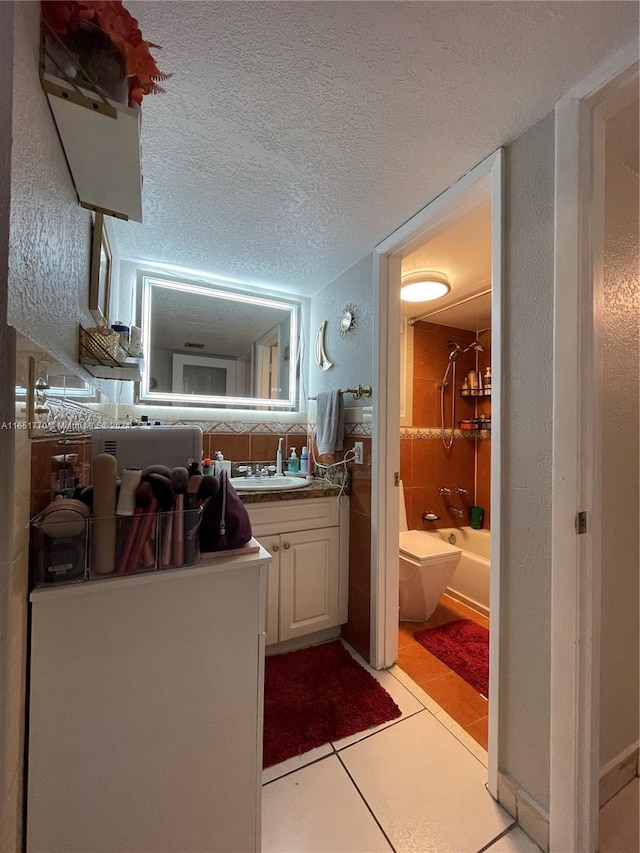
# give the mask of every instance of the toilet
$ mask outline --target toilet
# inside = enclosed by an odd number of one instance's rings
[[[400,621],[425,621],[430,618],[455,571],[460,561],[462,551],[434,535],[419,530],[408,530],[403,486],[400,481],[399,589]]]

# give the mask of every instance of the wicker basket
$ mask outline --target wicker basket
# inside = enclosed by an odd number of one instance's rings
[[[93,349],[95,355],[99,357],[105,353],[116,361],[118,360],[119,352],[120,337],[117,332],[104,326],[88,328],[84,330],[85,333],[84,342],[85,347],[90,353]]]

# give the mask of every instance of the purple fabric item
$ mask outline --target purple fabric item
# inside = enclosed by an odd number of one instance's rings
[[[200,529],[200,551],[205,552],[231,550],[242,547],[252,538],[252,531],[248,512],[234,488],[228,481],[227,473],[223,470],[220,475],[220,487],[217,493],[205,502]]]

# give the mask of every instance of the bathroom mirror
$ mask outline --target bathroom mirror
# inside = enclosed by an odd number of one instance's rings
[[[142,278],[142,317],[144,360],[139,398],[144,403],[246,408],[294,408],[296,403],[296,382],[299,305],[293,301],[271,298],[204,284],[192,284],[145,274]]]

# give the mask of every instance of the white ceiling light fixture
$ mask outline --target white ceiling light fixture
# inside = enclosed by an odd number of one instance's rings
[[[425,302],[441,298],[450,292],[451,287],[446,277],[441,273],[430,271],[413,271],[403,275],[401,281],[401,300],[409,302]]]

